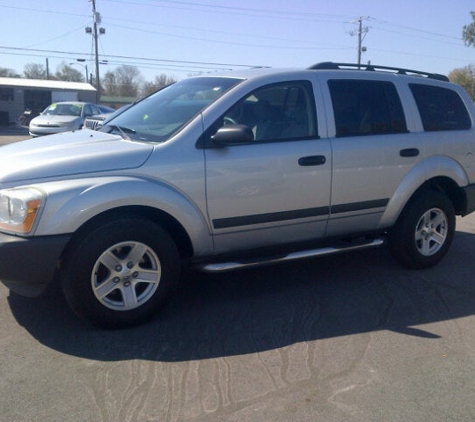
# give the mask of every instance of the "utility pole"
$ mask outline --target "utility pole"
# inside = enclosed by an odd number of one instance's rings
[[[92,4],[93,16],[93,28],[86,27],[86,33],[91,33],[94,39],[95,59],[96,86],[96,103],[100,103],[101,91],[100,78],[99,71],[98,38],[99,34],[105,34],[105,29],[100,27],[98,32],[98,26],[101,22],[100,12],[99,14],[96,10],[95,0],[90,0]]]
[[[96,82],[97,96],[96,103],[100,103],[101,91],[99,71],[98,45],[98,36],[97,27],[98,15],[96,11],[95,2],[95,0],[90,0],[92,1],[93,13],[93,21],[94,19],[93,28],[94,33],[93,35],[94,39],[95,51],[95,58],[96,78]]]
[[[358,54],[357,63],[359,67],[361,63],[361,58],[362,52],[366,51],[366,48],[362,46],[362,42],[364,38],[364,37],[369,30],[369,28],[367,27],[363,27],[363,21],[369,19],[369,16],[360,16],[359,18],[354,21],[351,22],[353,23],[357,23],[358,25],[358,30],[356,31],[350,31],[350,35],[357,35],[358,37]]]

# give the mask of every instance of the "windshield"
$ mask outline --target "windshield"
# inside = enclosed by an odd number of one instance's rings
[[[77,116],[81,116],[82,104],[61,104],[53,103],[41,114],[46,115],[58,115]]]
[[[182,81],[169,86],[148,97],[134,105],[129,109],[109,120],[100,130],[104,132],[117,132],[121,134],[126,133],[130,139],[148,141],[163,142],[175,134],[197,115],[229,89],[239,83],[240,79],[217,77],[193,78]]]

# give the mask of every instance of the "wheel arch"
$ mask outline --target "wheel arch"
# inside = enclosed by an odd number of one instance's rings
[[[86,222],[78,231],[77,235],[67,248],[58,276],[61,288],[66,299],[74,312],[84,320],[96,326],[109,329],[124,328],[140,324],[153,318],[157,313],[166,299],[172,294],[178,285],[180,274],[180,255],[172,238],[162,226],[155,225],[145,218],[119,210],[119,217],[115,217],[114,212],[108,215],[100,215],[93,221]]]
[[[380,227],[383,229],[388,228],[394,225],[408,203],[426,191],[429,190],[440,192],[446,195],[452,203],[457,215],[464,215],[467,205],[467,197],[462,187],[469,185],[469,180],[465,171],[459,163],[449,157],[441,156],[433,156],[421,162],[411,170],[401,182],[389,202],[380,222]]]
[[[87,233],[97,227],[114,219],[125,218],[138,218],[148,220],[161,226],[171,236],[175,243],[181,258],[184,259],[190,258],[194,252],[194,248],[191,239],[183,226],[172,216],[162,210],[145,206],[124,206],[108,210],[96,215],[81,225],[73,235],[63,251],[61,259],[65,257],[77,241],[83,237]]]
[[[463,215],[467,202],[465,194],[463,190],[452,178],[445,176],[437,176],[426,181],[418,187],[414,189],[404,202],[399,202],[397,212],[391,214],[393,220],[390,226],[394,224],[400,216],[407,205],[428,191],[433,191],[443,193],[451,201],[454,207],[456,215]],[[383,218],[387,216],[386,212]]]
[[[161,225],[176,241],[182,256],[187,257],[194,255],[209,254],[213,249],[213,241],[206,217],[196,202],[172,186],[161,183],[152,183],[148,180],[128,177],[98,178],[84,179],[68,182],[68,189],[64,189],[64,183],[57,182],[41,185],[47,194],[46,205],[35,233],[36,236],[70,233],[75,238],[93,225],[99,224],[112,218],[129,217],[138,217],[147,219]]]
[[[448,177],[444,176],[435,177],[425,182],[413,195],[413,197],[420,194],[426,190],[431,190],[436,191],[442,193],[447,196],[452,203],[454,207],[456,215],[463,214],[467,202],[464,192],[456,182],[452,179]]]

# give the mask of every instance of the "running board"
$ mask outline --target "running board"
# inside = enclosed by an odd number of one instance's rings
[[[212,273],[217,272],[223,272],[272,264],[321,256],[344,252],[345,251],[352,251],[366,248],[379,246],[384,243],[384,238],[375,238],[368,241],[345,245],[346,246],[332,246],[295,252],[276,256],[265,257],[261,257],[232,262],[210,263],[199,264],[193,268],[203,271]]]

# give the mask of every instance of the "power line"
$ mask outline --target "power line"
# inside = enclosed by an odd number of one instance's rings
[[[215,67],[242,67],[246,68],[263,67],[265,66],[249,64],[227,63],[196,61],[161,59],[153,59],[144,57],[140,57],[117,55],[104,55],[105,58],[123,59],[144,61],[150,63],[177,63],[191,65],[207,65]],[[38,53],[60,54],[69,56],[63,58],[67,58],[79,56],[81,57],[88,56],[88,54],[80,52],[67,51],[49,50],[15,47],[1,46],[0,44],[0,49]]]
[[[210,4],[202,3],[198,4],[194,2],[188,1],[158,0],[139,1],[125,0],[105,0],[103,1],[131,5],[136,5],[161,8],[168,8],[182,10],[187,10],[205,12],[222,13],[236,15],[240,15],[258,17],[275,18],[288,20],[321,21],[335,22],[337,20],[343,23],[350,19],[351,15],[342,15],[320,14],[304,12],[297,12],[290,10],[283,10],[250,8]]]
[[[177,35],[177,30],[184,29],[182,30],[202,32],[208,34],[217,34],[218,36],[227,35],[242,37],[255,38],[255,34],[247,33],[241,33],[218,30],[210,28],[192,28],[188,26],[158,24],[155,22],[140,21],[128,19],[121,19],[108,17],[108,25],[119,28],[153,33],[159,35],[164,35],[173,37],[177,37],[189,39],[195,39],[197,37]],[[281,42],[294,43],[299,46],[306,44],[313,47],[314,49],[317,44],[312,40],[291,39],[282,37],[266,36],[259,36],[259,40],[268,40]],[[153,30],[148,30],[143,28],[143,25],[152,25],[154,28],[159,27],[170,28],[174,33],[160,32]],[[117,24],[111,24],[110,21],[117,21],[140,25],[139,28],[125,26]],[[236,43],[240,45],[250,45],[243,43]],[[320,46],[328,46],[328,42],[324,44]],[[226,42],[222,40],[217,41],[218,42]],[[208,39],[205,41],[214,41]],[[291,47],[295,49],[300,47]]]
[[[459,41],[461,40],[461,37],[457,37],[451,36],[445,34],[441,34],[436,32],[424,30],[419,28],[410,27],[410,26],[393,23],[389,21],[382,20],[375,18],[369,18],[373,21],[378,22],[392,26],[400,28],[409,30],[415,32],[423,33],[428,35],[432,35],[441,38],[446,38]]]
[[[294,50],[308,50],[315,51],[317,48],[323,50],[348,49],[348,46],[316,46],[315,44],[307,46],[295,46],[273,45],[258,43],[249,43],[237,41],[232,41],[220,39],[198,38],[200,37],[183,35],[178,33],[172,33],[162,32],[140,28],[129,27],[124,25],[108,24],[109,26],[124,29],[140,32],[147,33],[181,39],[187,39],[197,41],[201,41],[209,43],[223,44],[237,46],[244,46],[258,48],[289,49]],[[299,43],[299,40],[288,41]]]

